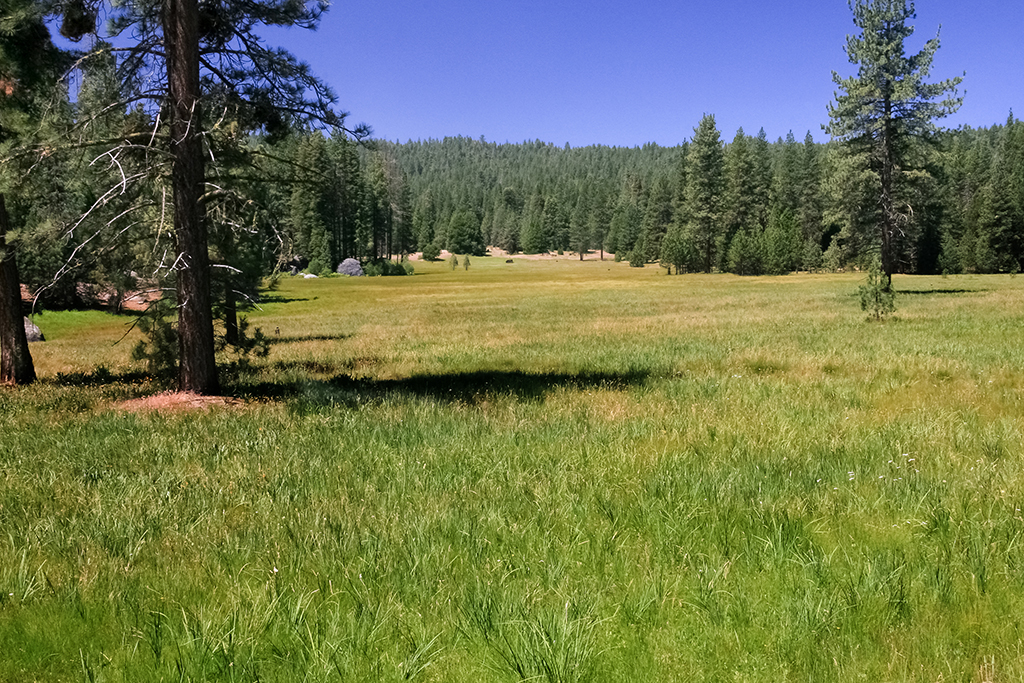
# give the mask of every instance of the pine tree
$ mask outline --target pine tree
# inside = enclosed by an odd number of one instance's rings
[[[902,232],[910,218],[910,212],[900,196],[904,177],[911,169],[909,154],[911,140],[933,133],[933,121],[956,111],[963,102],[955,90],[962,78],[955,78],[932,84],[925,83],[939,42],[938,36],[928,41],[918,54],[906,57],[904,42],[915,30],[908,22],[916,16],[913,3],[905,0],[850,0],[854,22],[862,33],[848,37],[845,48],[851,63],[858,65],[858,74],[844,79],[833,71],[833,80],[841,91],[829,108],[830,124],[825,128],[833,138],[843,142],[868,159],[870,170],[875,177],[874,192],[880,210],[877,222],[881,249],[881,267],[888,286],[897,267],[897,255]]]
[[[717,252],[724,227],[723,197],[725,188],[723,148],[713,115],[705,115],[695,131],[695,137],[689,148],[689,155],[686,197],[688,225],[686,235],[696,257],[698,267],[705,272],[711,272],[717,261]]]
[[[570,218],[569,233],[569,249],[577,253],[581,262],[591,246],[591,234],[588,220],[590,211],[586,195],[581,193],[578,198]]]
[[[303,136],[299,143],[295,159],[290,220],[295,251],[309,261],[309,271],[320,275],[332,269],[332,243],[333,233],[328,226],[335,213],[332,200],[334,196],[327,151],[327,143],[321,131],[314,131]]]
[[[447,233],[447,250],[454,254],[459,253],[477,255],[483,255],[484,251],[483,239],[480,230],[480,221],[468,207],[461,207],[452,214]]]
[[[760,230],[753,231],[758,227],[757,179],[747,137],[741,127],[725,152],[726,186],[726,227],[720,238],[718,250],[722,262],[720,266],[723,270],[730,269],[730,245],[734,237],[742,231],[746,231],[750,234],[758,234]],[[743,267],[749,270],[748,265]]]
[[[644,262],[652,262],[657,260],[661,253],[661,247],[672,221],[673,188],[671,182],[665,177],[659,177],[653,184],[641,225],[641,236],[634,250],[638,258]]]
[[[30,0],[0,0],[0,120],[0,146],[32,145],[34,132],[38,130],[47,94],[53,91],[56,77],[63,65],[65,55],[55,48],[45,25],[41,6]],[[8,233],[12,228],[6,199],[9,193],[24,178],[14,164],[4,164],[0,171],[3,175],[0,179],[0,383],[28,384],[35,380],[35,372],[24,328],[19,274],[14,246],[8,240]]]
[[[799,211],[798,218],[804,245],[804,254],[801,265],[805,270],[812,271],[820,268],[822,251],[821,245],[822,231],[822,212],[820,191],[821,179],[821,166],[819,160],[819,150],[809,130],[804,139],[799,180]]]
[[[530,254],[545,253],[550,249],[550,239],[545,230],[544,211],[545,200],[542,194],[538,191],[531,196],[529,204],[522,217],[522,226],[520,236],[520,240],[524,253]]]
[[[108,29],[125,40],[120,78],[126,89],[124,96],[138,103],[143,116],[153,122],[148,138],[138,135],[116,149],[142,144],[159,145],[165,154],[149,156],[152,160],[169,159],[174,252],[178,348],[178,389],[207,394],[219,392],[213,333],[210,246],[205,210],[207,203],[207,167],[205,146],[218,121],[244,133],[260,131],[272,136],[279,135],[290,123],[312,120],[341,127],[344,118],[333,111],[334,96],[326,86],[310,74],[309,69],[286,52],[266,46],[255,32],[260,25],[315,28],[326,5],[274,0],[259,3],[227,2],[200,5],[199,0],[167,0],[155,3],[142,0],[111,3],[106,12]],[[84,2],[62,3],[65,35],[75,40],[95,31],[96,7],[83,12]],[[235,153],[244,153],[243,135],[222,135],[222,139],[233,141]]]

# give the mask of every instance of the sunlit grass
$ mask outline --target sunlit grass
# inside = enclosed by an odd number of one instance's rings
[[[858,275],[680,276],[608,262],[479,260],[468,271],[421,263],[412,278],[285,280],[250,317],[275,342],[265,364],[226,375],[226,385],[248,404],[178,413],[125,412],[119,404],[154,388],[66,373],[133,368],[112,343],[125,319],[49,312],[38,322],[51,340],[32,348],[43,378],[38,387],[0,392],[0,664],[0,680],[421,680],[426,681],[977,680],[994,657],[996,681],[1023,678],[1024,492],[1021,322],[1024,280],[1008,277],[898,278],[897,315],[882,324],[867,322],[856,295]]]

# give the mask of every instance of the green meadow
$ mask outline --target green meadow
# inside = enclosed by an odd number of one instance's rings
[[[27,388],[0,390],[0,681],[545,681],[1024,681],[1024,343],[1024,279],[1008,276],[896,277],[897,313],[882,322],[869,322],[856,293],[862,274],[782,276],[666,275],[662,269],[566,258],[534,261],[474,258],[469,269],[417,263],[414,277],[283,279],[248,318],[271,339],[270,356],[244,364],[225,357],[224,385],[234,400],[202,409],[140,410],[133,401],[160,391],[129,358],[137,336],[129,317],[93,312],[46,312],[36,319],[49,341],[31,346],[41,381]]]

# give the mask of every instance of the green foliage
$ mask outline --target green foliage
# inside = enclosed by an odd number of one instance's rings
[[[447,234],[447,249],[452,252],[465,253],[476,255],[484,255],[484,248],[480,220],[467,208],[463,207],[453,213],[449,222]]]
[[[696,259],[695,265],[705,272],[710,272],[717,263],[717,251],[721,243],[725,183],[723,149],[713,115],[704,115],[696,132],[688,153],[688,173],[685,194],[687,206],[687,226],[686,237],[692,246],[692,252]]]
[[[761,275],[764,271],[764,259],[762,245],[763,240],[748,230],[741,230],[734,237],[730,245],[728,260],[728,268],[730,272],[740,275]]]
[[[840,91],[828,109],[830,121],[826,129],[833,138],[849,147],[853,153],[863,157],[872,176],[871,193],[878,211],[876,225],[880,237],[881,267],[888,280],[896,270],[906,245],[902,242],[914,220],[908,185],[922,167],[914,141],[930,135],[936,130],[933,120],[955,113],[962,103],[956,89],[962,79],[958,77],[933,84],[925,83],[939,42],[938,37],[928,40],[918,54],[907,56],[904,43],[913,33],[914,5],[904,0],[851,0],[854,22],[862,33],[848,36],[845,48],[850,62],[859,66],[857,75],[843,78],[833,71],[833,79]]]
[[[858,290],[860,297],[862,311],[868,311],[875,320],[880,320],[885,316],[895,311],[895,293],[891,286],[891,280],[887,279],[881,267],[880,261],[876,258],[870,264],[865,284],[861,285]]]
[[[429,261],[435,261],[439,259],[442,249],[436,242],[430,242],[422,248],[422,258]]]
[[[239,317],[236,338],[232,341],[228,341],[226,337],[220,337],[217,341],[217,350],[226,354],[231,358],[231,362],[236,370],[249,371],[253,369],[254,359],[264,359],[269,356],[271,340],[263,333],[261,328],[256,328],[250,333],[250,324],[246,316]]]
[[[138,318],[136,324],[142,336],[133,349],[131,355],[132,360],[144,362],[147,373],[159,382],[166,384],[171,382],[177,373],[178,355],[178,342],[176,326],[174,320],[174,307],[172,302],[161,299],[152,304],[145,313]]]
[[[450,270],[455,270],[459,264],[458,258],[455,253],[451,253],[447,261],[448,266]]]
[[[407,261],[397,262],[386,259],[382,259],[362,264],[364,275],[369,277],[380,276],[403,276],[411,274],[414,270],[411,264]]]
[[[462,263],[464,270],[469,270],[470,264],[470,259],[468,255],[465,255],[463,258]]]

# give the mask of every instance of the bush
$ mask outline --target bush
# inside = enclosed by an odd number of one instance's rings
[[[363,272],[365,276],[403,276],[409,274],[409,270],[402,264],[385,259],[369,262],[363,265]]]
[[[453,270],[460,264],[457,257],[453,252],[447,260],[450,269]]]
[[[435,261],[439,259],[441,251],[441,249],[439,245],[435,243],[430,243],[423,248],[422,253],[422,259],[429,261]]]
[[[464,270],[468,270],[470,266],[470,260],[468,255],[467,255],[463,257],[463,264]]]

